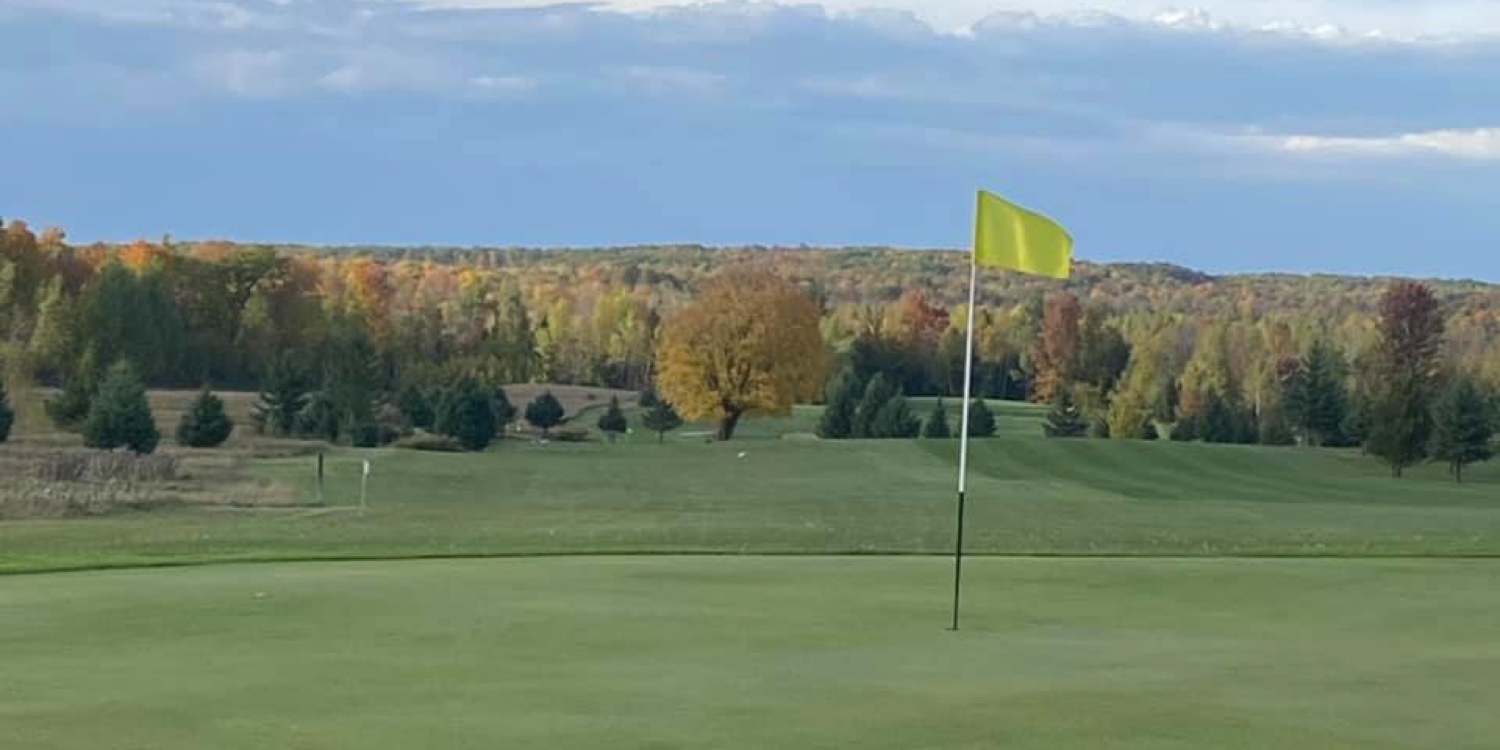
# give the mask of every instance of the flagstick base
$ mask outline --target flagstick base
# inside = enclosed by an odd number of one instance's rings
[[[957,529],[954,559],[954,586],[951,631],[959,631],[959,621],[963,540],[964,518],[966,500],[964,491],[958,492]]]

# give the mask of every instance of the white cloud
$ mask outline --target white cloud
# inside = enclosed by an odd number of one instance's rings
[[[1472,161],[1500,161],[1500,128],[1483,128],[1470,130],[1440,130],[1373,137],[1348,137],[1315,135],[1247,136],[1254,144],[1287,154],[1344,156],[1349,157],[1392,157],[1422,155],[1436,155]]]

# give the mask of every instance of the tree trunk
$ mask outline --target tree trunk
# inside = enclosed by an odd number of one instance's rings
[[[1396,463],[1393,467],[1393,474],[1394,478],[1399,479],[1403,478],[1403,467]]]
[[[1464,465],[1459,462],[1454,462],[1453,469],[1457,483],[1462,484],[1463,482],[1463,471]]]
[[[665,432],[658,432],[658,444],[664,444],[664,438]]]
[[[739,421],[743,413],[742,410],[735,409],[726,411],[719,422],[718,430],[716,438],[720,441],[728,441],[731,439]]]

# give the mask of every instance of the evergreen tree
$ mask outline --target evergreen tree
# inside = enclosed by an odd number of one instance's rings
[[[664,442],[664,437],[666,433],[681,426],[684,423],[671,404],[657,397],[651,407],[646,410],[642,416],[642,425],[647,429],[658,434],[658,443]]]
[[[257,403],[253,410],[252,419],[258,432],[284,437],[294,434],[299,428],[299,419],[308,405],[309,397],[304,378],[292,355],[283,355],[272,364],[262,384]]]
[[[608,436],[612,443],[619,435],[625,433],[628,428],[628,422],[621,408],[617,397],[612,397],[607,409],[597,422],[598,428]]]
[[[1302,434],[1307,445],[1317,446],[1337,442],[1348,415],[1348,394],[1344,384],[1346,367],[1341,354],[1325,341],[1318,340],[1283,385],[1283,396],[1288,419]]]
[[[880,437],[875,434],[874,423],[879,411],[893,398],[900,393],[892,380],[883,373],[876,373],[865,387],[863,394],[855,411],[850,433],[850,437],[861,439]]]
[[[75,364],[65,381],[61,393],[44,401],[44,409],[53,423],[60,429],[71,431],[78,429],[87,417],[93,400],[98,389],[100,375],[97,363],[96,349],[89,347]]]
[[[183,446],[199,448],[211,448],[220,446],[228,439],[233,430],[233,423],[226,413],[223,401],[205,387],[179,422],[176,433],[177,443]]]
[[[1456,481],[1462,483],[1464,470],[1467,465],[1491,460],[1495,454],[1493,416],[1490,403],[1471,379],[1461,378],[1454,381],[1437,401],[1433,410],[1433,433],[1430,450],[1433,459],[1447,462]]]
[[[1060,390],[1054,399],[1052,407],[1043,430],[1047,437],[1058,438],[1082,438],[1088,431],[1089,425],[1074,400],[1071,389],[1064,388]]]
[[[817,435],[824,439],[845,439],[853,436],[855,418],[861,392],[858,381],[852,371],[844,369],[828,384],[826,391],[827,404],[820,418],[817,428]]]
[[[324,440],[331,443],[336,443],[348,425],[343,421],[339,407],[323,390],[308,395],[304,408],[298,414],[296,422],[298,434],[310,438]]]
[[[992,437],[996,432],[996,423],[993,414],[984,399],[977,399],[971,403],[969,414],[969,432],[971,437]]]
[[[0,379],[0,444],[7,441],[14,423],[15,413],[9,402],[8,396],[3,379]]]
[[[87,447],[108,450],[124,447],[138,454],[153,453],[160,439],[147,399],[144,385],[134,366],[123,360],[108,368],[83,427],[84,442]]]
[[[482,451],[492,443],[499,431],[495,418],[493,396],[488,394],[471,378],[466,377],[459,380],[446,390],[441,399],[435,422],[436,432],[455,438],[468,451]]]
[[[549,391],[545,391],[529,404],[525,411],[525,418],[528,423],[541,430],[543,438],[547,437],[551,428],[555,427],[563,422],[565,412],[560,402]]]
[[[870,427],[870,437],[888,439],[915,438],[920,434],[922,425],[919,419],[911,413],[908,403],[904,397],[897,395],[888,400],[878,411]]]
[[[417,384],[412,383],[403,388],[398,396],[396,405],[406,422],[413,428],[432,429],[435,418],[435,413],[432,405],[427,396]]]
[[[923,427],[922,436],[931,439],[948,439],[952,437],[946,408],[941,398],[937,400]]]

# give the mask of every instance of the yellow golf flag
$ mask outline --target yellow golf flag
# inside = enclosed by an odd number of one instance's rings
[[[973,253],[975,262],[981,266],[1007,269],[1064,280],[1070,276],[1073,246],[1073,239],[1061,226],[1046,217],[1022,208],[986,191],[979,191]]]

